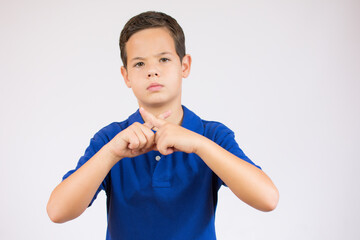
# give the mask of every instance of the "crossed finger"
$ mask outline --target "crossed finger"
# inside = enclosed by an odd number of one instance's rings
[[[144,125],[156,131],[158,131],[159,128],[166,123],[165,119],[171,115],[171,110],[169,110],[161,114],[156,117],[152,114],[144,109],[141,106],[139,110],[141,115],[142,116],[144,121]]]

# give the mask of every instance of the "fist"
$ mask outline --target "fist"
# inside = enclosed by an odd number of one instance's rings
[[[146,122],[142,124],[138,122],[135,122],[127,128],[122,131],[115,136],[109,143],[109,148],[113,155],[120,159],[127,157],[135,157],[153,150],[156,150],[155,138],[155,134],[152,130],[153,126]],[[160,115],[156,118],[165,122],[166,124],[165,119],[171,115],[170,111],[168,111]]]

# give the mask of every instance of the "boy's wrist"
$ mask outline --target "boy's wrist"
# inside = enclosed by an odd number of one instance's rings
[[[201,135],[198,135],[198,137],[197,144],[195,144],[194,151],[194,153],[198,155],[201,154],[201,153],[206,146],[206,144],[208,144],[209,139]]]
[[[113,149],[113,147],[112,147],[110,142],[106,144],[103,148],[103,150],[107,153],[109,157],[108,158],[109,161],[115,165],[115,164],[119,161],[124,157],[118,155]]]

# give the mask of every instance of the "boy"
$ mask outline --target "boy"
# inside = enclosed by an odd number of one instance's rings
[[[279,194],[269,177],[244,154],[235,141],[233,132],[221,123],[203,120],[181,104],[181,90],[182,78],[186,78],[190,73],[191,57],[185,53],[185,40],[183,32],[175,19],[163,13],[155,12],[145,12],[130,19],[121,32],[120,41],[121,57],[124,65],[120,68],[127,87],[132,88],[140,108],[126,120],[122,122],[115,122],[105,127],[95,134],[75,170],[70,171],[64,176],[63,180],[53,191],[48,202],[47,211],[52,221],[62,223],[78,217],[93,202],[100,190],[105,190],[107,197],[107,208],[108,220],[107,239],[216,239],[214,221],[217,198],[217,192],[222,184],[228,186],[238,198],[255,208],[264,211],[271,211],[277,206]]]

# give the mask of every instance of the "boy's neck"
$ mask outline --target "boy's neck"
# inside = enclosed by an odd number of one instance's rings
[[[169,110],[171,110],[171,114],[168,118],[164,119],[168,122],[173,123],[177,125],[181,125],[183,117],[183,109],[181,104],[176,104],[178,105],[170,106],[169,105],[159,106],[154,107],[148,106],[141,106],[146,110],[151,113],[156,117],[165,112]]]

